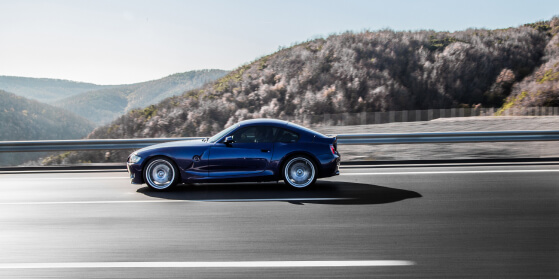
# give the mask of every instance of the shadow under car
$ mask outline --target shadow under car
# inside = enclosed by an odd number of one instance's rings
[[[391,203],[413,198],[418,198],[422,197],[419,193],[412,191],[381,186],[370,184],[346,182],[318,181],[314,187],[307,189],[293,189],[281,182],[263,183],[242,183],[212,184],[180,185],[171,191],[161,192],[152,190],[147,187],[139,188],[137,192],[156,198],[175,200],[210,202],[239,202],[262,201],[283,201],[298,204],[312,203],[317,204],[339,204],[343,205],[360,204],[380,204]]]

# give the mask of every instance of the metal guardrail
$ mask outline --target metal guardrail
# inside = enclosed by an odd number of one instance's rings
[[[374,144],[414,144],[437,143],[460,143],[483,142],[510,142],[533,141],[559,141],[559,131],[552,130],[538,131],[497,131],[465,132],[427,133],[361,134],[343,134],[337,135],[338,140],[338,144],[347,145]],[[6,141],[0,142],[0,152],[25,152],[50,151],[104,150],[131,149],[136,149],[159,143],[174,141],[202,139],[202,137],[189,137],[187,138],[157,138],[135,139],[106,139],[84,140],[59,140],[37,141]]]
[[[550,130],[540,131],[489,131],[467,132],[430,133],[421,133],[393,134],[389,133],[383,134],[358,134],[338,135],[338,143],[348,145],[371,144],[414,144],[437,143],[462,143],[485,142],[510,142],[533,141],[559,141],[559,131]]]
[[[174,141],[203,139],[203,137],[189,137],[185,138],[153,138],[131,139],[105,139],[83,140],[55,140],[33,141],[0,141],[0,152],[27,152],[50,151],[62,151],[95,150],[107,150],[130,149],[137,149],[149,146],[154,144]]]

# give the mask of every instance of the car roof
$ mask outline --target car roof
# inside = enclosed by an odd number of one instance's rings
[[[286,125],[289,123],[288,121],[275,119],[251,119],[249,120],[245,120],[238,123],[238,124],[243,125],[247,125],[262,124],[266,125],[267,124],[275,124],[279,126]]]
[[[301,133],[301,132],[322,137],[327,137],[322,134],[318,132],[313,130],[284,120],[272,119],[253,119],[249,120],[245,120],[238,123],[239,126],[252,125],[270,125],[279,127],[283,127],[291,129]]]

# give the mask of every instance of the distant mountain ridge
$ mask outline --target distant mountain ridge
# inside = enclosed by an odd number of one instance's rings
[[[134,108],[145,107],[158,102],[166,98],[180,94],[186,91],[201,87],[205,84],[216,80],[226,75],[229,71],[210,69],[192,71],[170,75],[161,79],[126,85],[98,85],[87,83],[74,82],[65,80],[43,79],[4,76],[0,77],[0,89],[15,93],[15,94],[45,102],[67,110],[81,116],[98,125],[110,122],[119,116]]]
[[[81,117],[63,109],[34,100],[32,100],[1,90],[0,91],[0,141],[21,140],[43,140],[66,139],[80,139],[87,135],[94,127],[92,123]]]
[[[10,76],[0,76],[0,89],[29,99],[33,99],[45,103],[53,103],[58,100],[89,91],[113,87],[109,85],[100,85],[88,83],[57,79],[37,78]]]
[[[158,103],[162,100],[169,97],[181,94],[186,91],[201,87],[205,84],[216,80],[226,75],[228,71],[212,69],[210,70],[200,70],[174,74],[161,79],[127,85],[122,85],[75,95],[55,102],[53,105],[66,109],[86,118],[93,122],[100,124],[108,123],[121,115],[134,108],[139,108]]]
[[[35,100],[31,100],[2,90],[0,90],[0,141],[39,140],[80,139],[87,135],[95,127],[92,123],[83,118],[63,109],[46,104]],[[0,153],[0,165],[17,165],[23,163],[28,160],[35,160],[44,153]]]

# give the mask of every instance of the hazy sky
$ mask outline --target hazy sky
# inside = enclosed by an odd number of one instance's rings
[[[55,78],[104,84],[124,84],[156,79],[175,73],[192,70],[213,68],[231,70],[258,57],[275,52],[278,47],[349,30],[355,31],[384,29],[407,30],[432,29],[439,31],[454,31],[470,28],[504,28],[550,18],[559,14],[559,1],[474,0],[462,1],[429,1],[425,0],[409,1],[384,0],[380,1],[323,0],[317,1],[259,0],[251,1],[235,0],[161,1],[117,0],[101,1],[97,0],[81,1],[77,0],[57,1],[0,0],[0,75]]]

